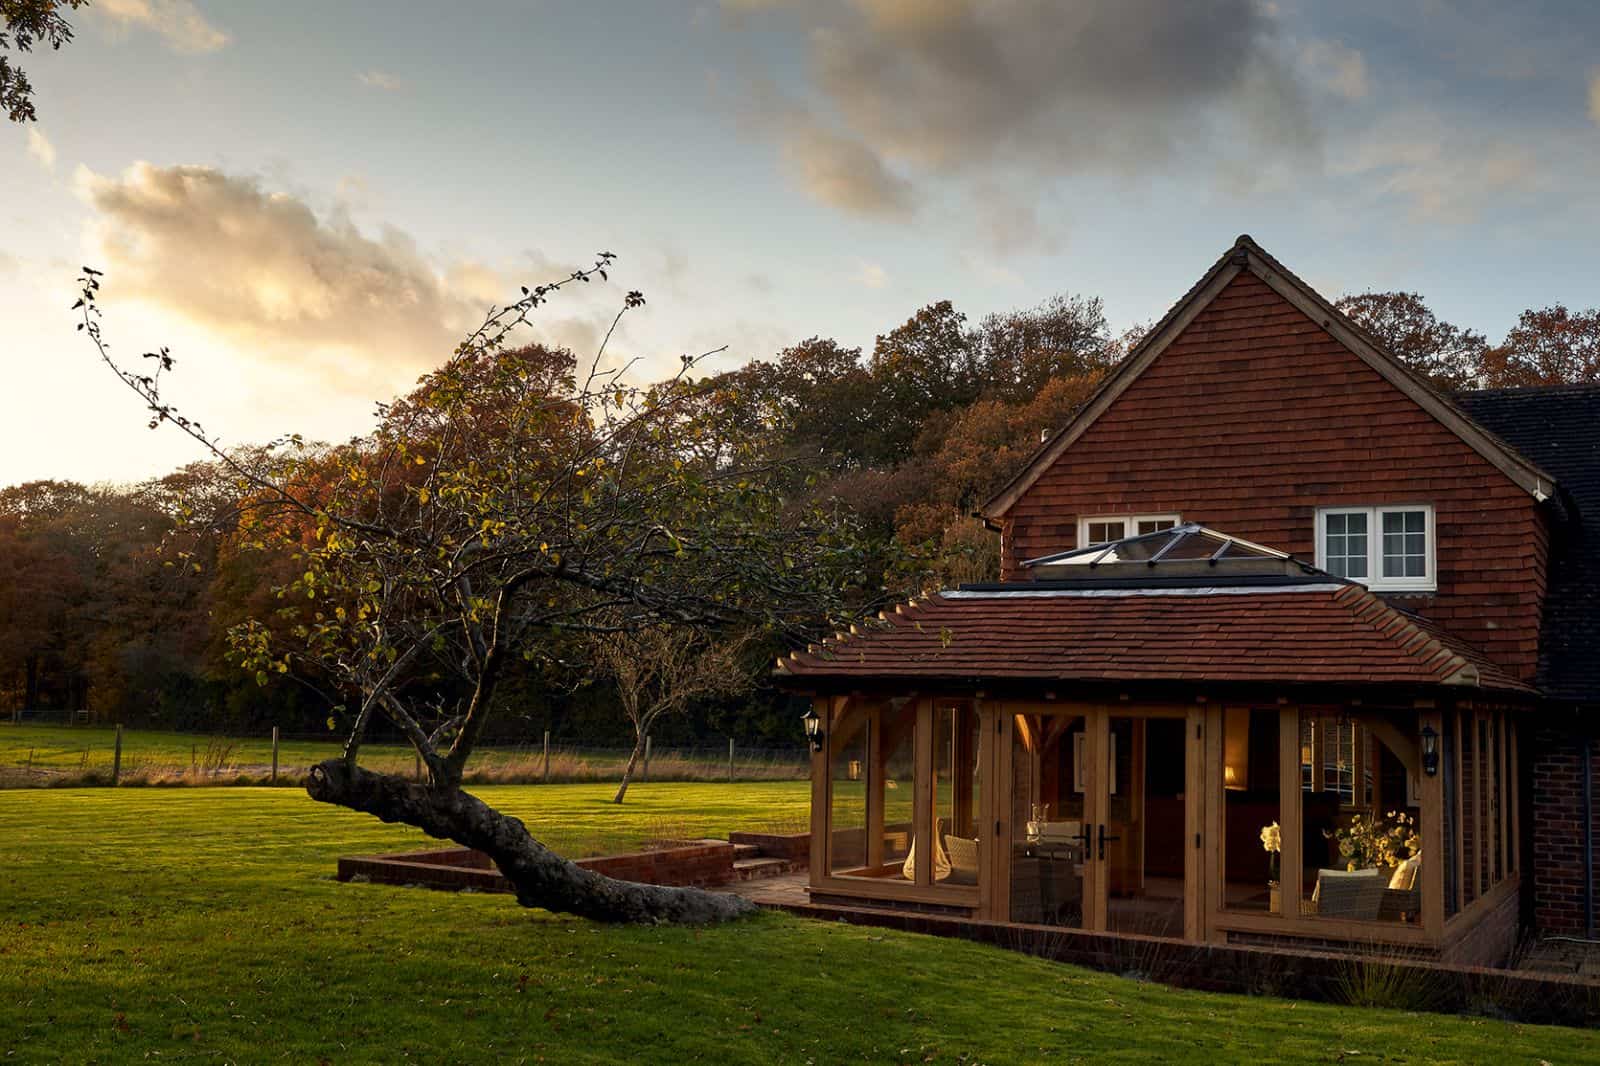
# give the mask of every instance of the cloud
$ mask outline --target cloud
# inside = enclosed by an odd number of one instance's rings
[[[374,69],[358,74],[358,80],[365,86],[387,92],[394,92],[403,88],[403,83],[398,77],[380,70]]]
[[[865,287],[873,289],[883,289],[888,283],[888,273],[880,263],[862,262],[853,276],[855,281]]]
[[[156,32],[176,51],[187,53],[215,52],[230,43],[231,35],[209,23],[190,0],[101,0],[94,9],[120,27],[140,27]]]
[[[1357,178],[1360,194],[1373,198],[1394,197],[1408,203],[1412,220],[1432,223],[1463,224],[1473,222],[1490,210],[1503,215],[1519,197],[1531,197],[1538,192],[1547,172],[1531,144],[1452,123],[1442,116],[1427,111],[1397,114],[1365,130],[1336,155],[1333,175]]]
[[[53,169],[57,158],[56,150],[53,145],[35,125],[29,125],[27,132],[27,153],[46,169]]]
[[[1291,71],[1290,50],[1275,19],[1258,0],[1080,0],[1068,6],[1049,0],[810,0],[804,3],[728,3],[737,26],[754,22],[761,9],[785,6],[788,12],[762,21],[796,20],[804,25],[808,68],[804,92],[790,92],[786,105],[803,115],[780,126],[783,162],[816,200],[851,211],[908,218],[925,182],[944,182],[970,193],[969,184],[1001,168],[1013,176],[1009,194],[1022,200],[1077,173],[1145,174],[1184,159],[1307,156],[1316,146],[1315,124],[1308,119],[1307,86]],[[1342,92],[1355,87],[1349,60],[1335,72]]]
[[[1592,120],[1600,125],[1600,69],[1591,73],[1588,86],[1588,111]]]
[[[489,304],[515,291],[509,279],[488,265],[464,260],[437,268],[406,233],[386,225],[374,236],[361,231],[340,210],[321,218],[300,198],[264,190],[255,180],[202,166],[159,167],[142,161],[115,178],[78,169],[78,188],[95,213],[90,237],[107,272],[108,294],[132,298],[171,311],[251,351],[310,371],[339,387],[401,386],[422,370],[443,360],[466,331],[480,322]],[[592,345],[597,333],[590,317],[539,319],[535,335],[556,344]],[[539,280],[567,272],[539,270]]]
[[[1300,54],[1301,64],[1313,80],[1344,99],[1353,101],[1364,99],[1369,93],[1366,62],[1362,53],[1339,42],[1330,40],[1318,40],[1305,45]]]
[[[856,214],[906,218],[913,212],[913,197],[910,184],[890,170],[879,156],[860,140],[835,132],[804,116],[792,115],[786,121],[780,141],[784,169],[801,188],[817,201]]]

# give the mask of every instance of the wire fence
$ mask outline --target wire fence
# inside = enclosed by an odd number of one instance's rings
[[[340,753],[342,740],[327,733],[291,733],[274,730],[267,736],[229,736],[43,722],[32,718],[0,723],[0,788],[93,785],[162,785],[297,784],[312,765]],[[564,783],[620,780],[633,748],[564,742],[546,734],[538,739],[483,745],[476,750],[465,774],[466,783]],[[719,745],[659,746],[649,737],[633,774],[636,781],[762,781],[803,779],[809,775],[810,755],[803,742],[790,747],[743,746],[732,738]],[[422,777],[422,763],[408,744],[380,741],[362,746],[361,764],[378,772]]]

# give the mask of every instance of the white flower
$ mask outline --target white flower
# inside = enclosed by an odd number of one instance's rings
[[[1276,853],[1281,852],[1281,831],[1279,823],[1275,822],[1262,828],[1260,836],[1264,850],[1270,853]]]

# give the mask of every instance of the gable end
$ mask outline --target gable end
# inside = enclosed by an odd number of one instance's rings
[[[1384,350],[1359,327],[1257,245],[1248,235],[1242,235],[1115,369],[1074,418],[1037,452],[1021,472],[981,508],[980,517],[993,521],[1001,519],[1038,480],[1241,272],[1248,270],[1514,482],[1541,502],[1554,492],[1554,479],[1477,424]]]

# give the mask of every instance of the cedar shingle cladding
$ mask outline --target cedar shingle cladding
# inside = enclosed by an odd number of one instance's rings
[[[1529,494],[1249,271],[1240,273],[1023,495],[1005,517],[1002,562],[1007,579],[1018,578],[1018,561],[1074,547],[1078,515],[1175,512],[1193,521],[1313,560],[1317,507],[1430,502],[1436,510],[1438,593],[1396,595],[1394,602],[1431,618],[1525,679],[1536,670],[1547,539],[1543,515]]]
[[[1159,592],[998,594],[942,593],[896,609],[880,625],[868,626],[778,661],[779,674],[822,680],[941,679],[960,681],[1053,680],[1404,684],[1420,686],[1459,683],[1510,691],[1528,689],[1464,646],[1399,613],[1359,586],[1320,584],[1258,590],[1164,590]]]

